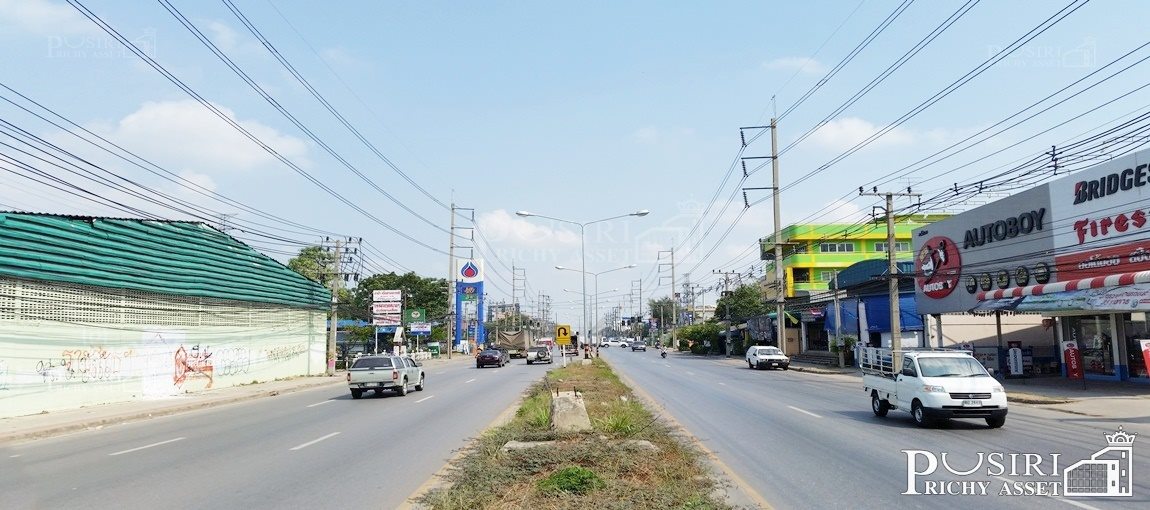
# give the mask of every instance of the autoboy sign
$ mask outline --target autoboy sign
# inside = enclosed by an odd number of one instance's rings
[[[976,293],[980,290],[1030,284],[1036,276],[1048,279],[1053,262],[1052,257],[1040,258],[1034,254],[1050,254],[1053,245],[1050,215],[1050,193],[1042,186],[1014,195],[1011,199],[991,203],[916,230],[912,239],[915,252],[916,302],[919,312],[924,314],[967,311],[978,305]]]

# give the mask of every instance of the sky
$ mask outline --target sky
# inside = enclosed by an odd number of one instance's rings
[[[590,295],[598,288],[601,314],[615,305],[631,316],[641,282],[643,300],[670,294],[672,249],[676,285],[698,285],[701,304],[714,304],[722,272],[737,272],[734,283],[763,275],[756,241],[774,229],[770,131],[756,128],[777,117],[780,224],[866,222],[881,200],[857,189],[920,193],[927,198],[1010,171],[1042,169],[1044,153],[1101,132],[1150,108],[1146,39],[1132,21],[1150,16],[1150,4],[1137,1],[722,1],[512,2],[232,0],[228,1],[0,0],[0,210],[207,221],[281,262],[325,237],[362,237],[361,274],[395,270],[442,278],[448,274],[449,231],[457,234],[456,254],[485,260],[488,301],[536,300],[547,294],[559,322],[580,322],[583,263]],[[1001,185],[961,199],[938,201],[922,212],[959,212],[1018,190]],[[103,23],[163,70],[158,71],[85,14]],[[193,27],[248,78],[239,76],[188,28]],[[1079,159],[1077,168],[1112,155],[1103,150]],[[450,203],[459,206],[452,231]],[[516,216],[518,210],[552,218]]]

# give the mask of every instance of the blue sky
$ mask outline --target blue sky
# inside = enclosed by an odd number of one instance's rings
[[[594,225],[587,229],[587,271],[639,265],[599,277],[603,307],[623,302],[634,280],[643,280],[644,296],[667,295],[670,272],[657,272],[657,252],[677,247],[677,279],[713,287],[715,270],[763,271],[753,244],[773,228],[769,200],[744,209],[740,187],[770,187],[769,167],[743,180],[740,168],[724,180],[737,157],[768,155],[768,136],[740,151],[738,127],[768,123],[774,95],[779,114],[788,109],[901,4],[894,1],[735,2],[325,2],[234,0],[236,6],[332,105],[394,164],[440,202],[473,208],[482,236],[474,241],[487,263],[490,298],[510,300],[513,265],[525,268],[529,297],[551,294],[561,320],[575,320],[579,275],[553,266],[579,267],[579,235],[565,224],[514,216],[517,209],[575,221],[590,221],[648,208],[652,214]],[[231,233],[280,260],[321,236],[316,230],[360,236],[372,245],[367,269],[409,269],[430,276],[445,276],[448,214],[354,138],[298,84],[222,3],[171,0],[174,6],[326,145],[412,211],[399,207],[344,167],[252,91],[200,43],[160,3],[89,0],[82,4],[140,47],[178,78],[294,163],[388,225],[436,249],[419,246],[337,200],[247,140],[135,57],[63,0],[0,0],[0,82],[200,186],[298,225],[281,224],[214,200],[109,157],[2,101],[0,117],[120,175],[221,214],[234,214]],[[1150,13],[1144,2],[1094,0],[895,130],[781,194],[783,222],[858,221],[877,201],[852,191],[991,125],[1145,43],[1135,21]],[[780,157],[781,181],[785,187],[926,100],[1062,8],[1066,2],[980,2],[891,76]],[[881,191],[911,187],[926,194],[965,182],[1090,134],[1149,105],[1150,95],[1141,90],[1107,106],[1099,106],[1148,81],[1144,63],[952,158],[881,185]],[[911,4],[880,35],[779,123],[779,146],[790,146],[965,3],[921,0]],[[126,217],[122,211],[53,190],[0,162],[0,209]],[[41,164],[42,171],[167,219],[189,217]],[[751,202],[768,197],[766,191],[751,191]],[[949,204],[950,213],[978,204]]]

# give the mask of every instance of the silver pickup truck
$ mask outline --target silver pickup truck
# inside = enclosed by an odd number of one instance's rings
[[[413,385],[416,391],[422,391],[425,386],[425,374],[420,363],[406,356],[377,355],[370,355],[357,358],[348,370],[347,378],[351,395],[355,399],[361,398],[364,392],[371,390],[380,395],[385,390],[395,391],[399,396],[405,396]]]

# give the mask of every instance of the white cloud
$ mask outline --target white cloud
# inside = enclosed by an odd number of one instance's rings
[[[824,148],[838,150],[844,150],[849,149],[879,131],[879,127],[866,120],[854,117],[846,117],[839,119],[833,120],[819,127],[810,137],[811,141]],[[900,128],[895,128],[872,142],[871,146],[904,145],[913,142],[915,137],[912,133]]]
[[[90,21],[82,16],[73,8],[68,5],[44,0],[0,0],[0,26],[13,25],[23,30],[40,35],[56,36],[75,35],[94,35],[102,32]]]
[[[654,127],[647,126],[639,129],[631,136],[639,143],[647,145],[653,145],[659,142],[659,131]]]
[[[113,125],[92,128],[109,138],[137,152],[166,166],[192,172],[199,178],[221,173],[253,170],[276,162],[274,157],[193,100],[148,102]],[[306,168],[310,164],[307,158],[308,145],[304,140],[280,133],[276,129],[255,121],[237,119],[232,110],[216,105],[222,112],[287,158]]]
[[[204,23],[204,27],[208,33],[211,41],[225,51],[233,50],[237,47],[239,40],[239,35],[229,26],[219,21],[212,20]]]
[[[762,64],[766,69],[777,70],[797,70],[801,72],[812,74],[823,74],[826,70],[823,65],[814,59],[807,57],[783,57]]]
[[[487,240],[494,245],[499,246],[509,244],[513,248],[526,248],[530,249],[557,248],[566,249],[579,246],[579,238],[578,234],[566,228],[558,228],[549,224],[550,220],[542,219],[532,220],[522,219],[502,209],[492,211],[480,214],[477,221]]]

